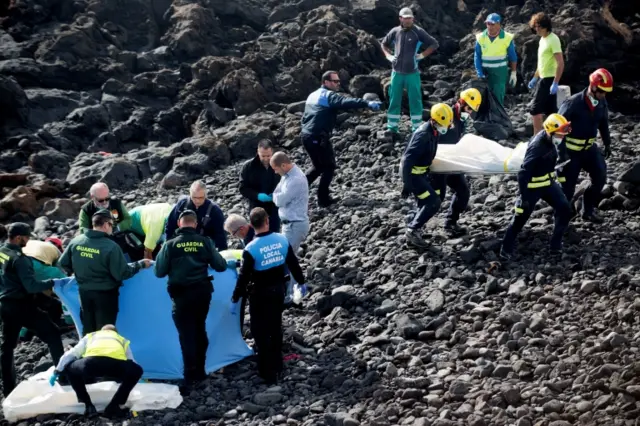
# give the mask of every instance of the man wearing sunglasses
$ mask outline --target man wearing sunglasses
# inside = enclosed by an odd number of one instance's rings
[[[111,197],[109,188],[104,182],[98,182],[91,186],[89,193],[91,199],[82,206],[79,216],[79,227],[80,233],[84,233],[92,228],[91,220],[94,214],[101,209],[106,209],[112,213],[118,231],[126,231],[130,229],[131,225],[131,217],[128,211],[122,202],[116,198]]]
[[[108,324],[116,324],[118,311],[119,289],[123,281],[133,276],[141,269],[151,267],[151,262],[145,259],[134,263],[128,264],[119,245],[113,241],[110,237],[113,232],[115,219],[107,209],[100,209],[92,217],[92,229],[83,234],[76,236],[69,244],[59,261],[59,265],[66,271],[74,274],[78,284],[80,301],[82,308],[83,335],[100,330],[104,326]]]
[[[584,169],[590,175],[590,183],[584,195],[581,212],[583,220],[595,223],[602,223],[603,219],[595,213],[595,208],[601,200],[601,192],[606,182],[607,170],[606,160],[611,156],[611,141],[608,117],[608,107],[605,95],[613,90],[613,78],[608,70],[601,68],[592,73],[589,78],[589,86],[581,92],[572,96],[561,105],[559,112],[572,122],[572,130],[565,140],[566,151],[571,161],[563,167],[561,174],[565,179],[563,190],[570,203],[573,198],[580,171]],[[603,153],[595,142],[599,132],[604,146]],[[572,207],[572,217],[578,216],[577,209]]]

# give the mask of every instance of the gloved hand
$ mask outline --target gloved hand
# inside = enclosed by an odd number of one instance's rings
[[[550,93],[551,95],[555,95],[557,93],[558,89],[558,83],[554,81],[550,89]]]
[[[372,101],[368,102],[368,107],[373,110],[376,111],[380,110],[382,103],[378,101]]]
[[[425,58],[424,54],[422,53],[418,54],[417,53],[415,57],[416,59],[417,60],[421,60]]]
[[[390,62],[394,62],[396,58],[394,55],[385,55],[386,59]]]
[[[55,369],[53,373],[51,376],[50,375],[49,382],[50,386],[53,387],[58,378],[59,374]]]
[[[612,152],[611,147],[610,145],[604,147],[604,155],[605,159],[607,159],[611,156]]]
[[[308,288],[307,288],[306,284],[299,285],[299,290],[302,296],[302,297],[306,296],[308,292]]]
[[[516,71],[511,71],[509,81],[510,86],[514,89],[517,83],[517,75]]]
[[[237,302],[233,302],[232,300],[230,307],[230,312],[232,315],[236,315],[238,311],[238,307],[239,303]]]
[[[230,260],[227,260],[227,268],[230,269],[236,269],[238,266],[238,261],[234,259]]]
[[[538,77],[533,77],[528,84],[528,88],[531,89],[533,89],[538,81]]]
[[[273,201],[272,197],[264,193],[259,193],[257,197],[259,201],[264,202],[271,202]]]
[[[485,79],[487,77],[483,74],[485,73],[479,72],[477,72],[477,77],[481,79]]]

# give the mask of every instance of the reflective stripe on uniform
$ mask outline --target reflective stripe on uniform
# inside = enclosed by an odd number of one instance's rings
[[[546,187],[551,185],[551,180],[557,177],[555,172],[551,172],[539,177],[533,177],[531,178],[531,182],[527,184],[527,187],[533,189],[542,187]]]
[[[418,195],[417,194],[417,198],[422,199],[424,199],[428,197],[429,195],[430,197],[430,191],[426,190],[428,191],[425,191],[425,192]]]
[[[566,147],[574,151],[579,151],[587,149],[596,141],[596,138],[584,139],[578,139],[570,137],[565,138]]]
[[[497,36],[492,42],[486,31],[476,34],[476,39],[481,48],[482,68],[496,68],[507,67],[508,63],[508,49],[513,39],[513,34],[504,31],[504,37]]]
[[[441,193],[442,192],[438,189],[435,190],[435,191],[437,195],[440,195]]]
[[[423,174],[427,172],[429,168],[429,166],[413,166],[411,172],[413,174]]]
[[[88,335],[88,341],[82,357],[99,356],[108,357],[119,360],[127,360],[126,351],[129,345],[129,341],[116,333],[115,331],[107,330],[101,330]]]
[[[520,214],[524,213],[524,210],[521,208],[516,206],[515,208],[514,206],[514,209],[516,213],[516,214]]]

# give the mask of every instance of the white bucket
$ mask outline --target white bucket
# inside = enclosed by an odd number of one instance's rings
[[[560,85],[558,88],[557,95],[557,108],[559,109],[562,103],[571,96],[571,90],[569,86],[564,85]]]

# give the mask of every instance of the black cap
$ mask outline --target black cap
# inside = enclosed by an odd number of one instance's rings
[[[31,237],[31,228],[28,224],[20,222],[12,223],[8,228],[8,238],[14,238],[20,236],[26,236]]]
[[[113,219],[113,217],[110,211],[106,209],[100,209],[91,217],[103,217],[109,219]]]
[[[183,218],[184,217],[189,216],[196,217],[197,219],[197,215],[195,211],[189,209],[185,209],[184,212],[183,210],[179,216],[179,220]]]

